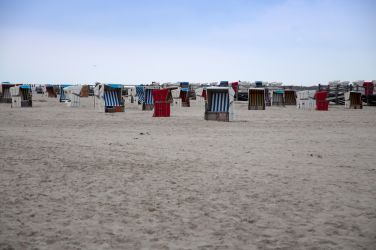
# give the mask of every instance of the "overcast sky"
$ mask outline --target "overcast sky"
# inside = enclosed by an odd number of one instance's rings
[[[64,0],[0,0],[0,81],[32,83],[91,83],[96,81],[133,84],[148,83],[152,81],[165,82],[185,81],[200,82],[248,80],[281,81],[285,84],[310,85],[335,80],[367,80],[376,79],[376,1],[356,0],[290,0],[262,0],[258,1],[244,0],[173,0],[169,1],[147,0],[128,1]]]

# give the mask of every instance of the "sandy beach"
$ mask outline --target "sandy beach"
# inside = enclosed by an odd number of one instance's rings
[[[248,111],[246,103],[235,103],[235,121],[228,123],[204,120],[204,106],[193,101],[190,108],[173,108],[170,118],[152,118],[152,112],[141,111],[137,104],[126,104],[126,112],[113,114],[97,112],[93,107],[93,98],[81,98],[82,107],[70,108],[55,99],[35,96],[32,108],[11,109],[10,104],[0,104],[0,249],[352,249],[376,249],[376,107],[365,107],[361,110],[345,110],[343,106],[331,106],[328,112],[298,110],[294,107],[269,107],[264,111]]]

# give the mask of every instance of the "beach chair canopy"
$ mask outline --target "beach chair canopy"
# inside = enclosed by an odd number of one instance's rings
[[[106,87],[109,87],[115,89],[122,89],[123,87],[123,85],[119,84],[115,84],[109,83],[111,84],[105,84]]]

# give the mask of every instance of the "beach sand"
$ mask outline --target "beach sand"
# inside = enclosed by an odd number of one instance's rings
[[[366,107],[362,110],[346,110],[342,107],[331,107],[328,112],[298,110],[294,107],[269,107],[264,111],[248,111],[245,103],[235,103],[235,121],[228,123],[204,120],[204,106],[193,101],[191,108],[173,108],[170,118],[152,118],[152,112],[141,111],[137,104],[127,104],[125,113],[107,114],[94,111],[92,97],[81,98],[82,108],[70,108],[54,99],[36,96],[32,108],[11,109],[10,104],[0,104],[0,249],[376,249],[376,107]]]

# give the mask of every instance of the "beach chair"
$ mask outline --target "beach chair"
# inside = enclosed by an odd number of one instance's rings
[[[316,106],[316,110],[323,111],[328,111],[329,103],[328,99],[327,101],[328,96],[328,92],[326,91],[319,91],[321,92],[316,92],[315,94]]]
[[[58,87],[59,86],[51,85],[46,85],[45,88],[46,91],[45,92],[47,96],[47,97],[52,98],[57,98],[57,91],[56,91]]]
[[[206,97],[206,89],[202,87],[200,88],[198,88],[195,90],[196,100],[197,103],[205,103]]]
[[[60,85],[59,88],[59,102],[66,102],[70,101],[69,96],[70,95],[66,95],[64,91],[64,87],[65,88],[73,85],[70,84],[63,84],[65,85]]]
[[[81,85],[79,96],[80,97],[89,97],[89,85]]]
[[[68,107],[78,107],[80,106],[80,102],[82,87],[84,87],[80,85],[77,85],[73,86],[63,87],[64,94],[67,100],[66,102]]]
[[[361,109],[363,108],[361,94],[360,92],[352,91],[345,93],[345,108],[350,109]]]
[[[184,107],[190,107],[189,89],[189,83],[187,82],[180,82],[180,93],[179,97],[181,100],[181,106]]]
[[[12,97],[10,92],[10,88],[16,86],[16,84],[12,84],[8,82],[2,82],[0,86],[0,103],[12,103]]]
[[[15,86],[10,88],[11,100],[12,98],[11,106],[12,108],[19,107],[32,107],[32,91],[30,86],[28,85],[22,85],[18,86]]]
[[[149,111],[153,110],[154,106],[153,95],[153,90],[161,88],[157,85],[150,85],[148,86],[138,86],[137,85],[136,90],[138,97],[138,101],[142,106],[142,110],[145,111]]]
[[[170,115],[170,102],[168,99],[169,90],[167,89],[154,89],[152,92],[154,103],[154,110],[153,117],[169,117]]]
[[[136,87],[136,92],[137,102],[140,106],[141,105],[144,103],[144,86],[140,85],[139,85],[137,86]]]
[[[296,91],[294,90],[286,90],[284,91],[285,96],[284,100],[285,100],[284,104],[287,105],[294,105],[294,107],[297,103],[296,98]]]
[[[153,94],[153,88],[151,88],[145,87],[144,92],[145,97],[144,102],[142,106],[142,110],[146,111],[150,111],[153,110],[154,106],[154,102],[152,92]]]
[[[285,106],[285,91],[282,89],[278,89],[276,90],[272,90],[271,95],[272,95],[271,100],[271,105],[274,106]]]
[[[207,95],[207,99],[205,105],[205,120],[212,120],[229,122],[234,120],[233,104],[234,100],[234,90],[230,87],[208,87],[206,90]]]
[[[176,107],[181,108],[182,106],[182,101],[180,97],[180,87],[176,88],[178,89],[173,89],[171,90],[172,102],[173,106]]]
[[[297,109],[310,110],[314,110],[316,107],[316,102],[314,98],[315,96],[316,91],[314,90],[306,90],[304,91],[299,91],[295,94],[297,94],[297,98],[296,103]]]
[[[126,98],[129,104],[130,103],[137,103],[138,101],[136,90],[136,86],[132,86],[134,87],[127,87],[127,94]]]
[[[106,112],[110,113],[119,112],[124,112],[124,102],[121,94],[123,86],[119,84],[99,84],[94,88],[94,93],[96,100],[95,104],[97,108],[100,112]]]
[[[263,88],[249,88],[248,91],[248,110],[265,110],[265,89]]]

